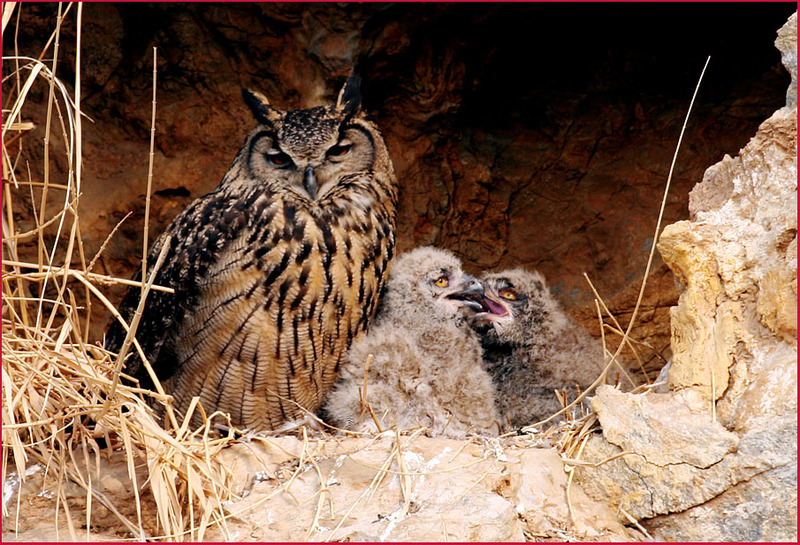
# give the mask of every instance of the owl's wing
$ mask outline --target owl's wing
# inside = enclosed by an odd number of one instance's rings
[[[176,373],[178,363],[169,349],[177,325],[184,314],[194,303],[198,292],[197,281],[218,258],[220,252],[228,242],[237,236],[252,216],[252,204],[259,195],[253,194],[245,198],[235,199],[218,190],[197,199],[176,218],[167,230],[157,240],[148,254],[148,274],[155,264],[165,241],[169,238],[170,246],[155,279],[155,285],[173,288],[175,293],[150,290],[136,333],[136,337],[159,379],[164,380]],[[126,372],[139,379],[142,387],[151,387],[152,383],[137,353],[131,349],[126,362]],[[140,300],[141,288],[133,287],[128,290],[119,307],[120,315],[130,324]],[[104,345],[107,350],[118,353],[127,334],[118,320],[113,320],[107,332]],[[141,266],[134,278],[141,279]]]

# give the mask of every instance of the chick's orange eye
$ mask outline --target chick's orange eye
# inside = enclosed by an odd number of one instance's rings
[[[435,281],[435,285],[439,287],[446,287],[450,284],[446,276],[439,276]]]
[[[505,289],[500,292],[500,296],[505,300],[514,301],[518,299],[518,294],[513,290],[509,289]]]

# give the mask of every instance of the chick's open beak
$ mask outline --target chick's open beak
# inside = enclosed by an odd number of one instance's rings
[[[464,288],[455,292],[448,294],[446,298],[460,302],[464,309],[476,315],[483,315],[484,318],[496,318],[508,316],[510,312],[509,308],[502,302],[494,299],[485,293],[483,285],[476,279],[468,275],[464,275],[462,284]]]
[[[463,306],[475,313],[486,311],[484,301],[486,297],[483,286],[478,280],[473,277],[465,274],[460,285],[465,287],[454,292],[449,293],[446,298],[451,300],[458,301]]]

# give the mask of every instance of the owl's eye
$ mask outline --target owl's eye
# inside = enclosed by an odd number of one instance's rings
[[[342,157],[348,154],[351,148],[352,148],[352,144],[343,144],[339,145],[333,145],[327,152],[328,157]]]
[[[266,154],[268,161],[274,165],[280,167],[286,167],[292,165],[292,160],[286,153],[278,151],[274,151]]]
[[[499,292],[500,297],[506,300],[511,301],[516,301],[519,297],[517,292],[512,289],[505,289]]]
[[[438,277],[434,282],[437,287],[446,287],[449,285],[449,281],[447,277],[448,276],[442,276]]]

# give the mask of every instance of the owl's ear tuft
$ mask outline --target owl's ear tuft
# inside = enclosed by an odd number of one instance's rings
[[[261,124],[272,127],[275,122],[279,121],[282,117],[281,112],[270,105],[267,98],[258,91],[253,91],[249,89],[243,88],[242,95],[245,102],[251,110],[256,120]]]
[[[340,92],[337,99],[336,108],[347,115],[354,115],[359,109],[361,104],[360,89],[361,79],[359,75],[353,73],[345,83]]]

